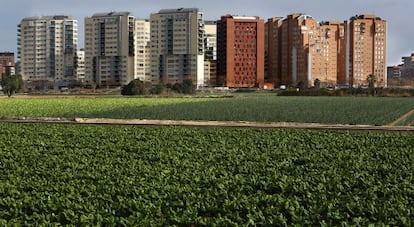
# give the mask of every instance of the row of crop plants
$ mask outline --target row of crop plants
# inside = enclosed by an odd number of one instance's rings
[[[71,125],[45,124],[20,124],[0,123],[0,226],[52,225],[56,224],[81,226],[88,225],[112,226],[116,225],[133,226],[208,225],[227,226],[250,225],[298,225],[302,226],[319,225],[337,226],[342,225],[370,225],[413,226],[414,219],[414,133],[397,133],[264,129],[211,129],[201,128]]]
[[[345,97],[279,97],[271,94],[259,95],[248,94],[236,96],[232,98],[38,98],[34,99],[22,98],[0,99],[0,117],[64,117],[68,118],[83,117],[143,119],[192,120],[235,121],[284,122],[299,122],[337,124],[355,124],[384,125],[393,121],[408,112],[414,109],[414,101],[410,98]]]

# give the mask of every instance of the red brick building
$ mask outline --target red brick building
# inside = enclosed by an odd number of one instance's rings
[[[243,17],[226,15],[221,17],[221,20],[217,21],[217,85],[221,86],[239,88],[263,88],[264,84],[264,21],[258,17]]]

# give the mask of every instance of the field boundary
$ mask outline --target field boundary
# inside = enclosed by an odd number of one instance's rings
[[[64,118],[42,117],[0,117],[0,122],[27,123],[49,123],[72,124],[90,124],[113,125],[127,125],[150,126],[173,126],[196,127],[218,127],[249,128],[280,128],[303,129],[335,130],[348,130],[371,131],[399,131],[414,132],[414,127],[410,126],[401,126],[387,125],[383,126],[363,125],[330,124],[310,123],[284,122],[259,122],[237,121],[205,121],[183,120],[162,120],[140,119],[121,119],[99,118]]]
[[[405,122],[410,116],[414,114],[414,109],[412,110],[401,116],[392,122],[390,122],[390,123],[386,125],[389,126],[395,126],[400,125],[400,124]]]

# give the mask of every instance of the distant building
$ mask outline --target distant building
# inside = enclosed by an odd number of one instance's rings
[[[135,18],[128,12],[111,12],[109,13],[99,13],[95,14],[91,17],[85,18],[85,74],[86,80],[94,82],[101,87],[107,87],[125,85],[135,78],[135,57],[134,42]]]
[[[401,77],[405,79],[413,80],[414,82],[414,53],[409,56],[403,57],[402,58],[402,62],[403,62],[401,66]]]
[[[323,22],[316,21],[312,16],[304,14],[292,14],[284,18],[278,17],[267,19],[265,32],[265,81],[277,85],[312,87],[317,79],[322,87],[332,87],[336,85],[363,86],[368,86],[367,77],[372,74],[377,78],[377,86],[386,86],[385,56],[386,44],[386,22],[372,15],[363,15],[354,17],[343,23],[333,21]]]
[[[216,80],[217,70],[216,66],[217,58],[217,25],[216,21],[205,21],[205,25],[204,46],[204,61],[205,59],[204,69],[205,85],[210,86],[216,86]]]
[[[387,78],[388,80],[395,79],[400,79],[402,75],[402,70],[403,66],[401,65],[397,66],[391,66],[387,67]]]
[[[258,17],[243,17],[227,15],[221,17],[221,20],[217,21],[217,85],[223,87],[246,88],[263,88],[264,84],[264,21]]]
[[[346,21],[348,40],[349,45],[347,50],[348,52],[348,65],[349,73],[347,77],[348,82],[355,87],[360,86],[367,86],[368,84],[367,77],[372,74],[376,77],[376,86],[383,87],[387,87],[386,64],[386,31],[387,33],[386,21],[374,15],[356,15],[358,16],[351,17],[349,21]]]
[[[65,16],[50,16],[46,17],[42,17],[24,18],[18,26],[18,59],[20,62],[20,70],[23,80],[30,81],[47,81],[54,84],[64,81],[70,81],[74,79],[75,73],[75,59],[78,42],[78,24],[76,18]]]
[[[265,73],[264,77],[265,81],[274,85],[275,86],[281,86],[281,30],[280,28],[282,24],[283,18],[281,17],[274,17],[269,19],[265,24]]]
[[[85,81],[85,53],[84,49],[81,49],[77,51],[76,60],[76,78],[74,78],[78,81],[83,82]]]
[[[340,52],[345,56],[345,51],[341,51],[341,43],[345,43],[344,34],[344,26],[337,22],[327,22],[321,23],[315,20],[312,16],[304,14],[291,14],[281,21],[277,20],[279,33],[274,32],[278,37],[279,42],[269,46],[279,51],[280,56],[274,57],[276,51],[269,51],[269,60],[280,59],[277,63],[269,62],[278,66],[269,66],[269,71],[274,81],[279,82],[277,85],[301,86],[310,87],[314,86],[314,81],[319,80],[320,84],[324,86],[334,86],[337,82],[337,77],[339,69],[339,64]],[[271,35],[268,36],[271,38],[269,42],[274,41]],[[275,76],[281,80],[274,79]],[[279,71],[275,72],[274,67]],[[344,57],[340,58],[344,61]],[[278,44],[280,46],[274,47]]]
[[[145,19],[136,19],[135,22],[135,63],[135,74],[134,78],[143,81],[147,82],[151,82],[151,61],[150,38],[150,24],[149,20]]]
[[[204,24],[203,13],[196,8],[180,8],[178,9],[164,9],[150,15],[151,31],[151,83],[156,84],[160,83],[167,84],[181,83],[185,79],[191,79],[198,87],[203,86],[205,82],[204,77],[204,45],[203,41],[204,35]]]
[[[0,79],[1,79],[7,76],[14,75],[15,73],[16,64],[15,63],[15,57],[14,53],[10,52],[0,52]]]

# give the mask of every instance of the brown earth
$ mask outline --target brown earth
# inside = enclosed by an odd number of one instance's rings
[[[18,117],[0,117],[0,122],[31,123],[50,123],[73,124],[95,124],[118,125],[129,125],[152,126],[173,126],[196,127],[231,127],[240,128],[244,127],[251,128],[280,128],[303,129],[334,130],[348,130],[371,131],[397,131],[414,132],[414,127],[408,126],[397,126],[389,125],[383,126],[361,125],[326,124],[312,123],[275,122],[258,122],[236,121],[197,121],[175,120],[160,120],[138,119],[119,119],[97,118],[76,118],[72,119],[66,118],[56,118],[44,117],[40,118]]]

